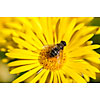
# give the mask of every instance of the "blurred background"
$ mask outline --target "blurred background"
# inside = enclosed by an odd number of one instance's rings
[[[9,74],[9,69],[6,62],[7,62],[6,55],[5,57],[5,52],[1,51],[0,52],[0,83],[10,83],[18,76]]]
[[[94,26],[100,26],[100,17],[95,17],[89,24],[89,25]],[[90,39],[93,41],[93,44],[99,44],[100,46],[100,34],[94,36]],[[91,79],[90,82],[91,83],[99,83],[100,81],[100,74],[97,74],[96,77],[97,77],[96,80]],[[94,50],[100,54],[100,48],[98,49]]]
[[[6,61],[7,63],[7,61],[4,50],[3,50],[1,51],[0,52],[0,83],[10,83],[18,76],[14,75],[11,75],[10,76],[9,71]],[[100,18],[97,17],[93,19],[88,25],[95,26],[100,26]],[[100,34],[98,35],[96,35],[90,39],[93,41],[93,44],[100,44]],[[97,76],[96,80],[91,79],[90,82],[91,83],[99,83],[100,81],[100,74],[97,74]],[[96,49],[98,50],[94,50],[100,54],[100,49]],[[3,63],[4,61],[5,63],[6,64]]]

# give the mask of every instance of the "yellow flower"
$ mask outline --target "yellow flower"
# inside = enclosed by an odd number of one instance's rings
[[[27,20],[28,18],[13,17],[0,17],[0,51],[2,52],[6,52],[8,48],[9,49],[13,49],[11,48],[16,47],[16,44],[13,42],[12,37],[12,36],[16,36],[19,34],[17,33],[23,32],[25,27],[30,24],[27,22]],[[86,17],[88,18],[84,17],[77,17],[77,23],[83,23],[87,24],[89,22],[94,18],[92,17]],[[57,16],[56,18],[52,18],[53,22],[52,20],[52,24],[54,24],[53,26],[55,29],[55,24],[57,20],[58,20]],[[25,22],[27,24],[28,25],[24,26]],[[7,58],[9,62],[10,59]],[[1,60],[4,62],[5,62],[5,60]],[[98,33],[100,33],[99,31]]]
[[[82,21],[77,21],[80,19],[76,18],[71,18],[67,17],[63,18],[64,17],[59,18],[41,17],[42,18],[30,17],[28,18],[18,18],[23,25],[23,30],[19,31],[17,36],[13,36],[13,40],[19,45],[9,50],[9,53],[5,54],[9,57],[17,60],[8,64],[8,66],[12,69],[9,74],[19,74],[23,72],[17,79],[12,82],[16,83],[26,81],[32,83],[37,83],[35,82],[42,83],[70,83],[74,82],[79,83],[84,83],[89,82],[89,78],[92,77],[90,78],[96,79],[96,73],[99,73],[99,71],[96,67],[96,66],[92,64],[92,62],[98,64],[99,66],[100,62],[100,55],[96,53],[93,49],[96,49],[100,47],[100,45],[91,45],[91,41],[87,41],[93,37],[96,32],[98,31],[98,27],[89,26],[85,26],[85,23],[82,23]],[[52,50],[62,41],[66,42],[66,46],[64,46],[63,50],[60,49],[58,53],[52,57],[51,54]]]
[[[13,17],[0,17],[0,49],[5,48],[5,50],[6,52],[6,49],[10,49],[14,46],[16,46],[12,40],[11,37],[12,39],[12,35],[16,35],[21,31],[25,31],[23,30],[24,24],[28,24],[25,26],[29,25],[30,27],[30,25],[27,20],[27,18]],[[83,23],[87,24],[89,22],[94,18],[92,17],[77,17],[77,23]],[[57,18],[52,18],[53,21],[52,24],[57,23],[55,22],[59,19]],[[54,26],[55,28],[55,25]]]
[[[93,20],[93,17],[76,17],[77,19],[77,23],[83,23],[87,24],[89,22]]]
[[[19,26],[21,30],[21,28],[20,23],[15,19],[17,18],[11,17],[0,17],[0,49],[2,52],[2,48],[5,53],[6,51],[6,49],[8,48],[11,49],[9,48],[11,44],[11,46],[15,46],[15,45],[11,38],[13,34],[14,36],[19,29]]]

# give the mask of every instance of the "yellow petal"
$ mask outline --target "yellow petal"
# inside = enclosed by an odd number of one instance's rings
[[[10,74],[16,74],[22,72],[24,72],[31,69],[39,66],[40,64],[39,63],[35,63],[35,64],[26,65],[19,67],[16,68],[11,71]]]
[[[93,27],[87,26],[89,27],[85,26],[83,27],[79,30],[80,31],[75,32],[72,38],[71,39],[69,47],[76,43],[79,43],[76,41],[79,41],[81,37],[82,39],[82,37],[90,34],[94,34],[98,27]]]
[[[38,79],[39,81],[42,76],[46,71],[46,69],[41,69],[43,70],[39,73],[38,74],[35,78],[34,76],[34,79],[31,80],[30,83],[34,83],[38,81]]]
[[[100,73],[99,69],[94,66],[93,66],[87,62],[82,62],[87,68],[88,66],[88,69],[94,72]]]
[[[38,37],[43,43],[45,46],[47,43],[43,35],[43,30],[41,25],[38,19],[39,18],[33,17],[32,17],[31,21],[32,19],[32,23],[31,24],[33,25],[33,29]],[[44,24],[46,23],[41,23]],[[42,18],[42,17],[41,16],[41,18]]]
[[[82,45],[91,38],[92,38],[94,34],[90,34],[88,35],[83,37],[78,40],[79,42],[76,43],[76,41],[73,45],[73,47],[72,45],[70,50],[73,50],[79,46]]]
[[[22,27],[19,23],[11,22],[7,22],[9,23],[5,23],[5,26],[9,28],[20,30],[22,29]]]
[[[51,19],[49,16],[47,20],[48,20],[48,30],[50,42],[50,44],[53,44],[54,43],[53,38],[53,32]]]
[[[51,70],[51,74],[49,83],[52,83],[53,81],[53,72]]]
[[[19,38],[13,37],[13,40],[20,45],[30,50],[35,51],[38,49],[27,42]]]
[[[59,72],[61,79],[62,83],[67,83],[67,81],[64,75],[63,74],[62,70],[59,70]]]
[[[38,47],[38,45],[43,45],[39,38],[38,39],[37,34],[36,36],[34,32],[31,31],[33,30],[27,29],[26,32],[29,38],[35,41]]]
[[[67,74],[71,77],[77,82],[80,83],[86,83],[86,82],[81,76],[71,69],[67,67],[63,67],[66,69],[63,69],[66,73]]]
[[[19,31],[19,35],[23,38],[29,43],[33,46],[39,49],[41,49],[43,46],[42,42],[41,44],[35,41],[27,34],[20,32]],[[33,34],[34,34],[34,33],[33,32]]]
[[[84,77],[88,83],[90,80],[90,78],[88,76],[84,74]]]
[[[83,56],[83,55],[91,54],[91,49],[97,49],[97,48],[100,48],[100,45],[90,45],[90,46],[80,47],[72,51],[72,52],[70,52],[69,56],[70,55],[70,57],[78,57],[78,56]],[[69,51],[71,51],[69,50]]]
[[[38,59],[39,55],[40,54],[36,53],[31,54],[31,51],[18,49],[16,49],[10,52],[11,53],[6,53],[7,56],[11,58],[15,58],[24,59]]]
[[[46,79],[49,73],[49,70],[47,70],[42,77],[39,82],[40,83],[45,83],[46,81]]]
[[[83,74],[86,74],[87,76],[92,78],[95,79],[96,78],[95,71],[100,71],[98,69],[90,65],[86,62],[85,61],[83,62],[79,62],[75,63],[77,62],[72,62],[69,64],[68,64],[70,68],[74,70],[78,73],[78,72],[82,73],[79,75]],[[96,70],[93,70],[94,69]]]
[[[88,68],[89,71],[96,72],[100,72],[97,68],[91,65],[87,62],[83,60],[84,61],[77,62],[73,62],[73,61],[68,63],[68,67],[69,66],[73,69],[77,69],[75,70],[80,69],[80,71],[84,69],[87,70]]]
[[[42,17],[38,20],[40,20],[40,23],[42,27],[43,31],[44,34],[47,41],[48,43],[49,41],[49,37],[47,37],[48,35],[47,22],[47,17]]]
[[[58,79],[58,82],[61,83],[61,81],[60,76],[58,71],[55,71],[57,75]]]
[[[38,67],[33,69],[27,72],[12,82],[14,83],[18,83],[23,81],[34,74],[35,73],[43,67],[44,66],[40,66]]]
[[[82,22],[87,23],[91,21],[92,19],[93,21],[93,17],[78,17],[77,19],[77,23],[81,23]]]
[[[33,27],[32,27],[34,31],[40,35],[42,32],[43,31],[40,23],[38,18],[36,17],[31,17],[29,18],[31,23]]]
[[[58,24],[57,23],[58,27],[58,33],[57,31],[58,37],[58,44],[63,38],[63,37],[67,30],[69,30],[70,26],[68,25],[71,23],[68,23],[72,20],[71,19],[70,17],[65,17],[63,18],[64,17],[60,18],[60,20]]]
[[[57,44],[57,35],[58,34],[54,33],[54,44]]]
[[[73,34],[72,29],[73,31],[73,29],[76,24],[76,19],[73,19],[70,23],[68,27],[69,27],[65,34],[63,38],[64,41],[66,41],[67,45],[70,40]]]
[[[54,71],[54,82],[52,83],[57,83],[58,82],[57,79],[57,75]]]
[[[14,61],[8,64],[9,67],[20,66],[21,65],[30,64],[37,63],[39,61],[37,60],[16,60],[18,61]]]
[[[100,58],[94,56],[88,57],[90,56],[84,58],[95,63],[100,64]]]
[[[23,17],[16,17],[16,19],[22,23],[24,23],[24,25],[26,25],[28,27],[32,28],[32,25],[27,18]]]
[[[10,50],[11,53],[15,53],[16,54],[17,53],[21,55],[21,54],[23,55],[27,54],[26,55],[36,56],[34,55],[39,55],[39,53],[30,51],[31,50],[19,49],[14,49]]]

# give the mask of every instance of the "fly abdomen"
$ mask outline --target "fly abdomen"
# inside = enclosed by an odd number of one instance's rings
[[[53,57],[57,55],[59,51],[57,48],[53,48],[55,49],[52,49],[50,53],[50,57]]]
[[[64,46],[66,46],[66,42],[64,41],[59,42],[61,43],[56,44],[54,48],[52,49],[50,53],[50,57],[54,57],[59,54],[60,50],[63,50]]]

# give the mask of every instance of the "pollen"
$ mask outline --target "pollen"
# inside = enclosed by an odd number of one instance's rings
[[[53,47],[54,46],[46,46],[41,50],[40,54],[39,59],[40,64],[42,64],[45,70],[46,69],[53,70],[57,70],[61,68],[63,63],[64,63],[65,59],[63,52],[63,50],[60,50],[59,54],[54,57],[50,57],[50,52]]]

